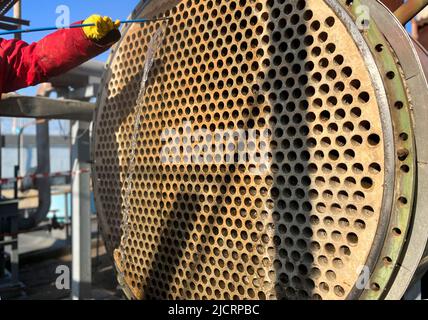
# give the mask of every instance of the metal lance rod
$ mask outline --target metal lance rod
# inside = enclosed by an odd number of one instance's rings
[[[75,28],[80,28],[92,26],[96,25],[92,23],[89,24],[76,24],[65,27],[59,27],[55,26],[49,27],[34,28],[26,29],[14,30],[10,31],[0,32],[0,36],[8,35],[13,34],[18,34],[34,32],[47,31],[58,30],[62,29]],[[120,21],[121,24],[140,23],[145,23],[149,22],[160,21],[169,20],[168,16],[167,18],[149,19],[144,19],[124,20]]]
[[[428,0],[408,0],[408,1],[399,7],[394,13],[395,15],[401,23],[403,25],[407,24],[410,21],[428,5]]]

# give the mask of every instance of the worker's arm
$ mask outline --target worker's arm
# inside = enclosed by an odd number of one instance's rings
[[[121,37],[115,23],[113,28],[106,28],[105,21],[100,22],[95,18],[100,16],[92,16],[85,21],[86,24],[90,19],[97,21],[97,26],[86,29],[79,28],[65,29],[60,30],[49,35],[41,40],[30,45],[23,41],[17,40],[7,40],[1,39],[0,44],[3,52],[3,56],[1,60],[3,73],[0,76],[4,78],[2,92],[10,92],[25,87],[35,85],[42,82],[46,82],[50,78],[62,74],[72,69],[96,56],[110,48]]]

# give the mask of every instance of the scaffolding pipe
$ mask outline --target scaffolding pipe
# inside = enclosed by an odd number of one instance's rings
[[[428,0],[408,0],[408,1],[400,6],[394,13],[395,15],[402,25],[405,25],[409,22],[428,5]]]
[[[22,17],[22,8],[21,1],[17,1],[14,6],[13,8],[13,12],[14,18],[19,19],[23,18]],[[18,40],[21,40],[22,37],[20,33],[16,33],[15,35],[14,33],[14,38]],[[21,27],[21,25],[17,25],[18,29],[22,28]]]

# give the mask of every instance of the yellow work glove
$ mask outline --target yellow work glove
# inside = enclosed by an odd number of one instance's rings
[[[93,26],[84,27],[83,30],[86,36],[90,39],[95,40],[99,40],[103,38],[111,31],[119,28],[120,24],[119,20],[114,21],[109,17],[105,16],[103,17],[99,15],[94,14],[87,18],[82,24],[96,24]]]

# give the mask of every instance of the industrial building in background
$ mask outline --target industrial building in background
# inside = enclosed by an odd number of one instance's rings
[[[29,181],[21,183],[17,168],[15,191],[0,202],[0,245],[13,247],[0,259],[0,292],[26,291],[27,284],[19,279],[18,233],[41,228],[49,211],[53,182],[50,174],[48,119],[71,119],[71,180],[58,182],[63,187],[70,182],[72,201],[71,217],[72,239],[72,298],[94,298],[95,274],[91,265],[91,230],[90,199],[93,192],[96,215],[112,272],[110,282],[118,285],[127,299],[371,299],[426,299],[428,220],[428,150],[426,146],[428,115],[428,30],[427,1],[371,0],[198,0],[145,0],[138,3],[128,19],[168,18],[150,23],[123,26],[121,40],[112,50],[107,66],[90,62],[40,87],[39,97],[7,96],[0,103],[0,115],[41,119],[37,123],[38,165]],[[37,189],[38,208],[19,210],[18,186]],[[27,20],[17,19],[5,22],[24,25]],[[49,99],[52,92],[63,99]]]

